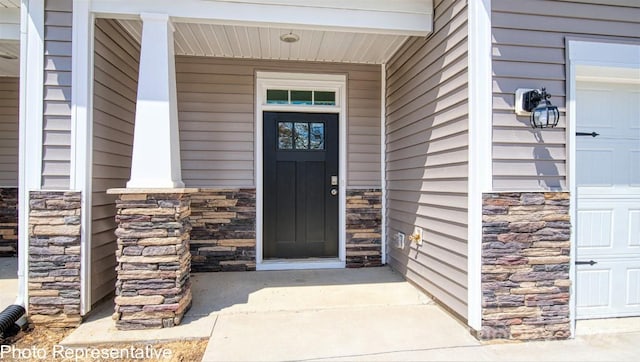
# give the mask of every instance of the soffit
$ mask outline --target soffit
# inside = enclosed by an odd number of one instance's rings
[[[20,35],[20,0],[0,0],[0,76],[10,76],[15,77],[19,76],[19,69],[20,63],[19,59],[20,53],[20,47],[19,43]]]
[[[275,27],[257,27],[237,25],[175,22],[175,51],[177,55],[263,59],[311,61],[378,64],[385,63],[408,37],[403,35],[345,32],[328,30],[298,29]],[[138,20],[119,20],[123,27],[139,42],[141,38],[142,22]],[[293,43],[286,43],[280,40],[280,36],[291,32],[300,36],[300,41]]]
[[[20,46],[18,41],[0,41],[0,55],[7,56],[12,56],[16,59],[5,59],[4,57],[0,57],[0,76],[19,76],[19,72],[20,62],[19,58],[20,52]]]
[[[0,8],[19,8],[20,6],[20,0],[0,0]]]

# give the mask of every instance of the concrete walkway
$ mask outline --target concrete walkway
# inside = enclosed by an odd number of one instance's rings
[[[18,276],[17,278],[18,260],[16,257],[0,257],[0,311],[4,310],[8,306],[14,303],[16,299],[18,290]]]
[[[111,318],[112,303],[105,304],[86,322],[60,344],[70,346],[89,346],[101,343],[126,342],[150,342],[166,340],[210,338],[203,361],[478,361],[600,361],[604,360],[635,361],[640,353],[640,319],[624,319],[620,324],[609,320],[601,326],[590,324],[581,329],[586,332],[569,341],[493,344],[482,344],[470,336],[466,328],[417,290],[388,268],[376,269],[195,274],[193,280],[194,303],[183,324],[175,328],[146,331],[117,331]],[[607,334],[593,334],[605,330]]]

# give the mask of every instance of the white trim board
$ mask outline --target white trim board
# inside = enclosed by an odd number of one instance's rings
[[[480,331],[482,327],[482,292],[481,277],[482,255],[482,203],[483,193],[492,190],[492,83],[491,0],[469,1],[468,78],[469,118],[469,154],[468,177],[468,254],[467,285],[468,324],[473,330]]]
[[[577,220],[577,194],[576,171],[576,91],[578,78],[585,73],[580,70],[590,67],[606,68],[610,70],[609,75],[625,73],[625,69],[630,70],[631,74],[638,74],[632,70],[640,67],[640,45],[636,44],[608,42],[602,40],[571,38],[567,38],[566,42],[567,76],[566,82],[567,96],[567,128],[566,132],[567,138],[567,181],[570,193],[570,216],[572,221]],[[577,252],[576,223],[571,222],[571,240],[570,278],[575,284],[576,278],[576,271],[575,264]],[[571,335],[575,336],[576,321],[577,295],[575,285],[571,289],[570,299]]]
[[[304,6],[294,6],[278,4],[243,3],[237,2],[186,0],[177,1],[173,0],[92,0],[90,9],[101,17],[136,18],[142,13],[154,12],[167,14],[177,22],[241,25],[276,27],[318,30],[330,30],[382,34],[414,36],[427,36],[432,32],[433,15],[429,13],[390,11],[350,8],[329,8],[311,4]]]
[[[387,265],[387,254],[388,250],[387,241],[387,222],[386,218],[387,214],[387,202],[386,179],[386,155],[387,151],[386,146],[386,64],[381,64],[381,110],[380,133],[380,151],[380,170],[381,210],[381,223],[380,227],[381,233],[381,261],[383,265]]]
[[[92,189],[93,109],[92,99],[93,89],[93,50],[94,28],[95,19],[89,11],[89,1],[73,1],[72,73],[71,125],[71,155],[70,188],[81,192],[82,225],[81,232],[81,314],[86,315],[91,309],[93,302],[91,298],[91,289],[92,270],[91,259],[92,249],[91,245],[92,225]]]
[[[287,73],[257,71],[256,79],[255,150],[256,217],[256,270],[275,270],[321,268],[344,268],[346,264],[346,213],[347,151],[346,138],[347,134],[346,115],[346,75],[332,74]],[[338,113],[339,133],[339,211],[338,219],[339,227],[339,253],[337,261],[331,258],[328,262],[320,262],[312,260],[263,261],[263,194],[263,115],[265,111],[301,112],[318,113]],[[299,86],[303,86],[308,89],[336,91],[336,106],[267,105],[265,100],[267,88],[282,87],[295,88]]]
[[[20,32],[21,43],[20,68],[19,155],[19,218],[19,238],[18,247],[20,255],[18,265],[19,292],[17,304],[24,304],[28,310],[28,288],[29,208],[29,191],[41,189],[42,183],[43,94],[44,90],[44,1],[22,0]]]

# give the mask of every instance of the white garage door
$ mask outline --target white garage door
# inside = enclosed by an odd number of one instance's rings
[[[576,145],[577,223],[576,227],[577,257],[577,276],[576,285],[578,318],[592,318],[634,316],[640,315],[640,84],[600,81],[578,81],[576,95],[576,122],[577,126]],[[596,137],[585,135],[593,132],[599,133]]]

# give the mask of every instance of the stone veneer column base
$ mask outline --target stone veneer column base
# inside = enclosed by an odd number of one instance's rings
[[[196,189],[110,189],[107,193],[120,195],[116,202],[117,242],[117,275],[114,319],[119,330],[162,328],[178,325],[191,305],[192,297],[190,279],[191,255],[189,251],[190,213],[190,194]]]
[[[565,339],[570,337],[569,299],[571,282],[569,277],[570,263],[570,233],[569,194],[560,192],[520,193],[505,193],[484,194],[483,201],[482,289],[482,328],[478,337],[482,339],[500,339],[533,340]]]
[[[382,193],[380,189],[347,189],[346,212],[346,265],[348,268],[371,267],[382,266],[382,247],[381,232],[382,210]]]
[[[51,327],[76,327],[83,321],[80,313],[81,257],[80,235],[81,229],[81,193],[76,192],[30,191],[28,278],[29,318],[34,324],[41,324]]]
[[[17,256],[18,252],[18,188],[0,188],[0,258],[5,256],[12,257]]]

